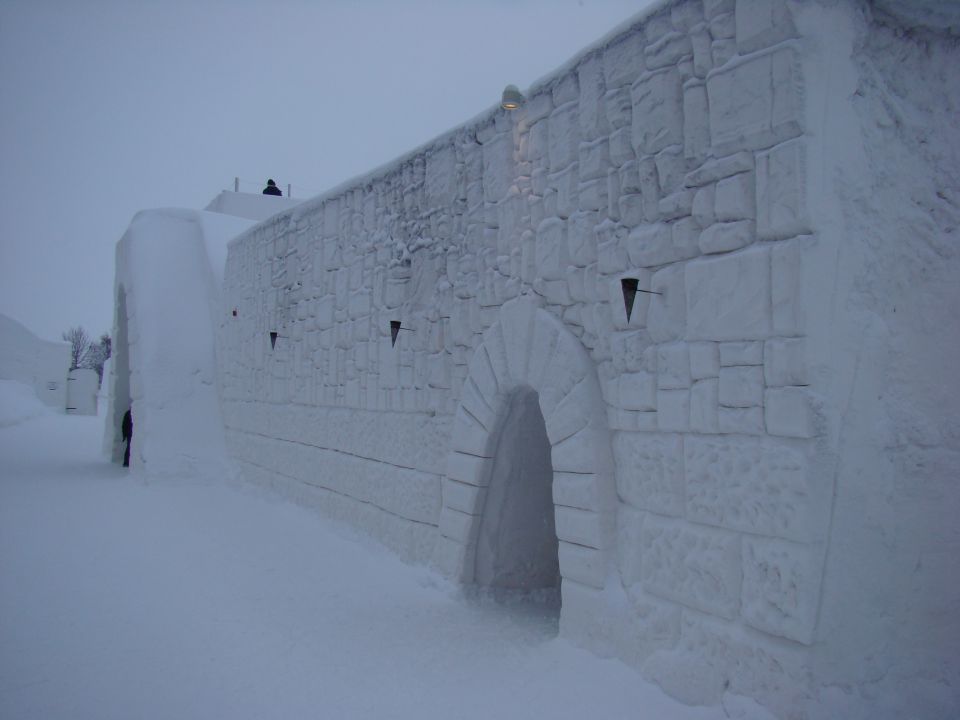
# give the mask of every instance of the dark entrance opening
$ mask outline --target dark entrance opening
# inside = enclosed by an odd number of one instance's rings
[[[475,562],[475,581],[479,589],[489,589],[497,600],[532,602],[558,616],[560,607],[560,575],[552,493],[553,471],[551,461],[551,449],[537,392],[527,387],[514,393],[499,431],[484,510],[480,521]]]

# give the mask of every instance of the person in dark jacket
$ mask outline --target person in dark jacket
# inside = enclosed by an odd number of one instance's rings
[[[126,443],[123,461],[123,467],[129,467],[133,427],[132,414],[129,408],[124,415],[122,421],[122,439]]]
[[[266,188],[261,193],[267,195],[282,196],[282,192],[276,185],[275,181],[272,179],[268,179]]]

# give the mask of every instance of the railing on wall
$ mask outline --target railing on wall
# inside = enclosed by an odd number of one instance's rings
[[[234,179],[233,192],[242,192],[260,193],[265,186],[266,180],[253,180],[242,178],[237,175]],[[309,195],[317,194],[321,191],[298,185],[298,193]],[[293,197],[292,192],[292,183],[287,183],[285,197]]]

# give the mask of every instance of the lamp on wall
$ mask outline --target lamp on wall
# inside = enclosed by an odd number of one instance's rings
[[[505,87],[502,94],[501,107],[507,110],[514,110],[520,107],[524,99],[523,95],[515,85],[510,84]]]

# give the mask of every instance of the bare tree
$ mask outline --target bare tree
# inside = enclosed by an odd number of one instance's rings
[[[111,358],[112,348],[112,340],[108,333],[104,333],[97,342],[91,342],[80,362],[79,367],[94,369],[97,373],[100,381],[102,383],[104,365],[107,359]]]
[[[71,344],[71,364],[69,369],[73,370],[81,367],[81,363],[85,356],[90,346],[90,340],[85,329],[81,326],[76,326],[62,333],[62,339]]]

